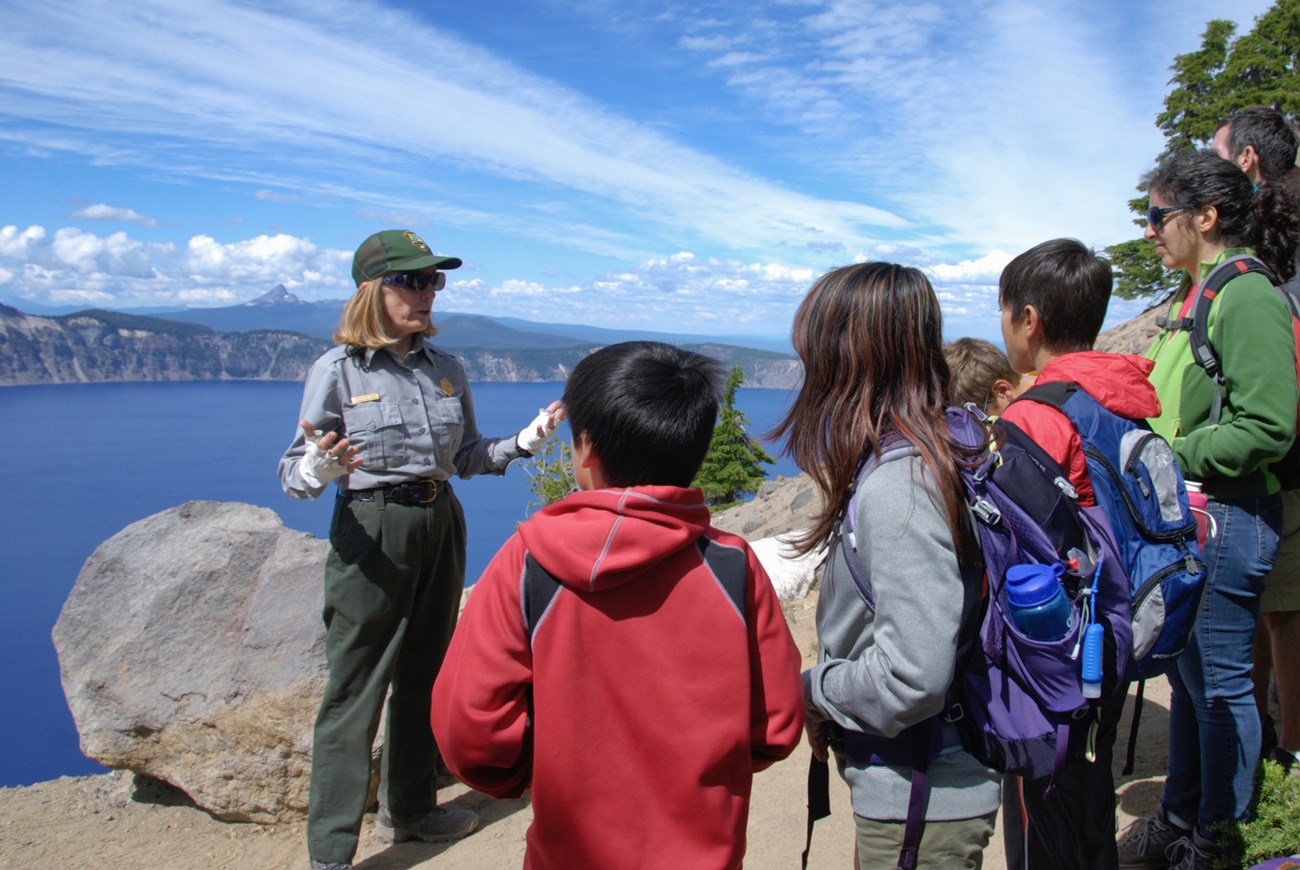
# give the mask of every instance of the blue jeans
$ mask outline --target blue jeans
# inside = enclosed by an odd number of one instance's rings
[[[1188,822],[1195,820],[1204,835],[1212,823],[1247,818],[1260,751],[1260,725],[1252,692],[1252,649],[1264,579],[1276,557],[1282,513],[1279,495],[1209,502],[1208,511],[1217,525],[1217,534],[1206,544],[1205,557],[1209,575],[1188,643],[1169,679],[1172,687],[1169,729],[1169,769],[1162,801],[1164,808]]]

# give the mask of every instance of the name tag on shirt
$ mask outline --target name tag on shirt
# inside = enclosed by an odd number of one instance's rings
[[[358,404],[379,401],[381,397],[379,393],[372,393],[368,394],[358,395],[350,397],[353,404]]]

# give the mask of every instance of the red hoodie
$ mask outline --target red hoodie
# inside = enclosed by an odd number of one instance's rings
[[[1160,415],[1160,406],[1156,392],[1147,377],[1153,366],[1152,361],[1140,356],[1115,354],[1096,351],[1085,351],[1061,355],[1050,361],[1038,374],[1036,384],[1071,381],[1077,383],[1094,399],[1116,415],[1137,421]],[[1087,472],[1086,461],[1079,435],[1066,416],[1054,408],[1032,401],[1014,401],[1001,417],[1017,425],[1062,466],[1079,495],[1080,505],[1091,506],[1097,502]]]
[[[534,821],[528,832],[524,868],[730,868],[742,866],[752,774],[791,753],[800,739],[804,716],[799,657],[770,581],[745,541],[710,527],[708,510],[699,489],[638,487],[578,492],[530,517],[495,556],[471,594],[434,687],[431,719],[437,741],[450,769],[469,785],[496,797],[515,797],[531,786]],[[744,553],[748,569],[741,615],[700,556],[696,542],[700,535]],[[521,587],[526,553],[563,584],[529,642],[522,614]]]

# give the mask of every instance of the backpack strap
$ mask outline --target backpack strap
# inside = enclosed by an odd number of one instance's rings
[[[702,534],[695,542],[701,558],[736,611],[742,622],[747,622],[744,597],[748,578],[748,567],[745,551],[740,548],[723,545]]]
[[[537,562],[531,553],[525,553],[524,568],[521,578],[521,605],[526,631],[530,644],[536,630],[548,613],[561,587],[561,583]]]
[[[807,828],[805,848],[801,854],[801,870],[807,870],[813,831],[815,822],[832,814],[829,793],[829,765],[827,760],[819,760],[811,756],[807,782],[807,793],[808,797]]]
[[[844,553],[848,570],[858,592],[868,607],[874,609],[874,591],[870,580],[857,560],[856,521],[857,496],[862,484],[874,469],[885,459],[899,454],[913,452],[915,448],[896,430],[891,430],[882,437],[879,455],[869,449],[862,456],[836,532],[841,548],[847,543],[850,552]]]
[[[1135,703],[1127,748],[1125,764],[1121,772],[1122,777],[1132,773],[1134,769],[1137,739],[1144,699],[1145,678],[1137,681],[1137,686],[1135,698]]]
[[[1209,420],[1217,422],[1221,415],[1223,398],[1222,392],[1225,381],[1217,356],[1210,342],[1208,322],[1209,310],[1214,299],[1234,277],[1251,272],[1260,273],[1276,286],[1276,277],[1263,262],[1250,255],[1234,255],[1217,264],[1201,282],[1193,309],[1193,324],[1191,330],[1191,346],[1194,359],[1203,367],[1216,386],[1209,413]]]
[[[1052,381],[1046,383],[1036,384],[1019,396],[1015,401],[1026,400],[1039,402],[1053,407],[1065,414],[1064,406],[1074,393],[1081,389],[1077,383],[1070,381]]]
[[[745,552],[741,548],[725,546],[701,534],[695,543],[702,560],[742,621],[746,623],[745,593],[748,580],[748,567]],[[537,629],[548,614],[562,586],[561,582],[538,563],[531,553],[526,553],[521,578],[521,608],[525,627],[530,643]]]

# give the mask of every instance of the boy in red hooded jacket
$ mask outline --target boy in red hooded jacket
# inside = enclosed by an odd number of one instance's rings
[[[1058,239],[1040,244],[1012,260],[1001,274],[999,289],[1002,333],[1009,360],[1017,373],[1037,372],[1036,385],[1059,381],[1072,381],[1116,415],[1139,422],[1159,414],[1160,404],[1147,376],[1153,364],[1143,357],[1099,352],[1091,350],[1106,315],[1113,279],[1110,263],[1076,240]],[[1008,776],[1004,781],[1003,828],[1009,868],[1020,870],[1086,868],[1108,869],[1117,867],[1115,794],[1112,761],[1114,740],[1127,689],[1126,682],[1102,702],[1100,720],[1091,728],[1072,728],[1071,757],[1045,797],[1046,784]],[[1022,400],[1011,403],[1001,418],[1017,425],[1065,469],[1083,507],[1096,504],[1080,438],[1067,416],[1040,402]],[[1092,743],[1095,754],[1091,761],[1085,757],[1083,742]]]
[[[448,767],[464,782],[494,797],[516,797],[531,786],[534,820],[527,834],[525,868],[738,868],[742,864],[752,774],[791,754],[803,731],[801,660],[768,577],[744,540],[712,528],[703,494],[689,486],[709,446],[717,411],[719,371],[713,360],[662,343],[634,342],[603,348],[578,363],[565,387],[564,404],[573,435],[572,464],[580,491],[537,512],[505,543],[474,588],[433,691],[432,727]]]

